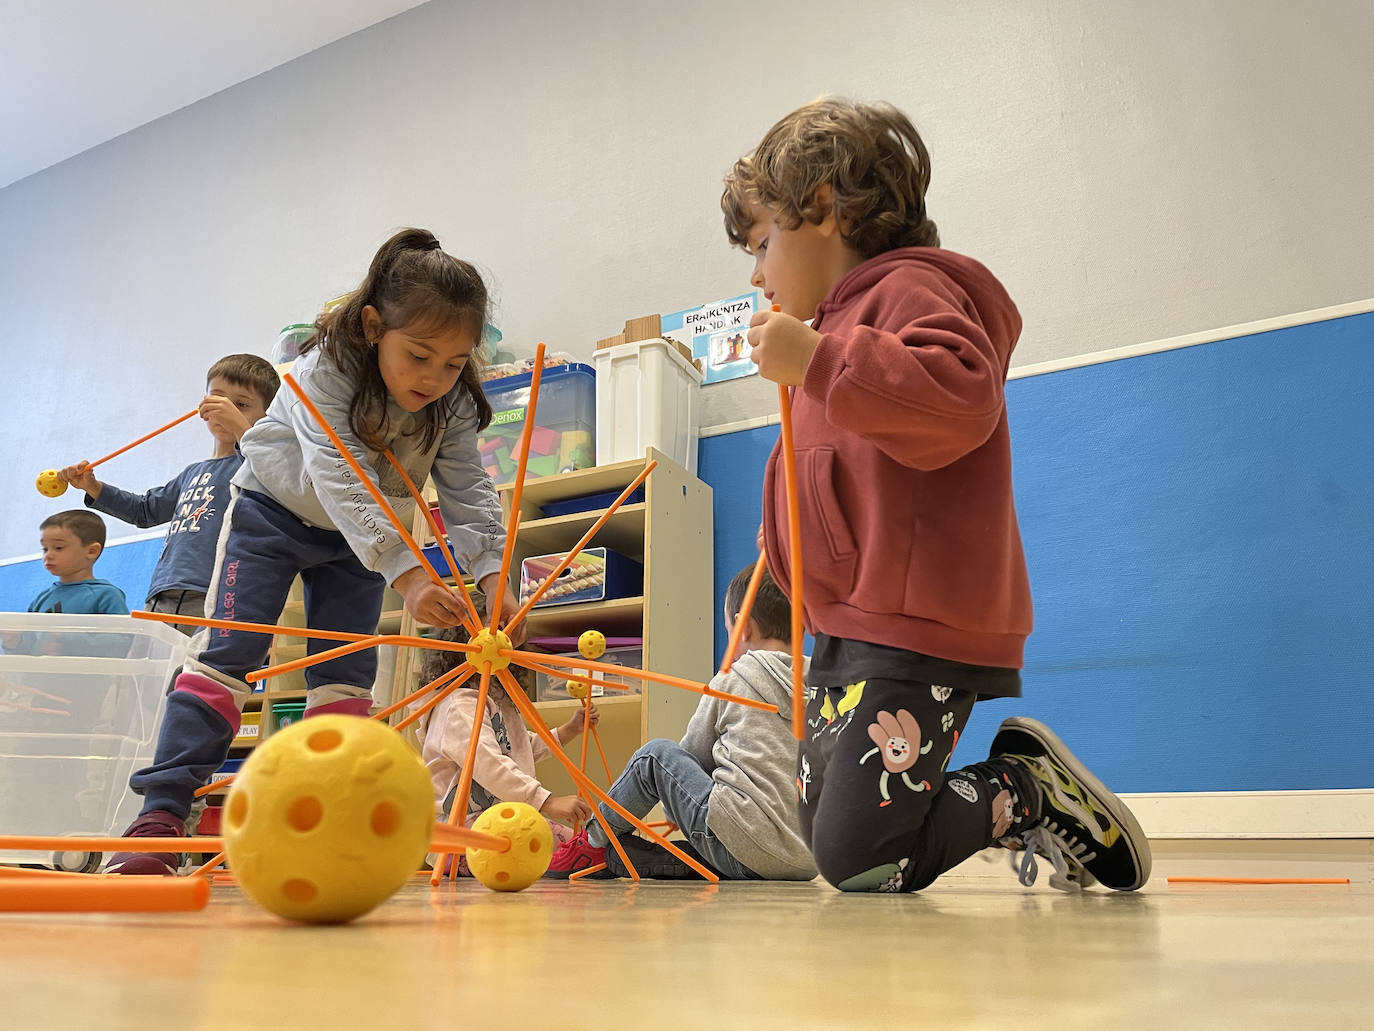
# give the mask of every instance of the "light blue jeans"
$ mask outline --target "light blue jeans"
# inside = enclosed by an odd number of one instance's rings
[[[738,861],[707,827],[708,804],[713,784],[711,773],[691,754],[675,742],[664,739],[653,739],[637,750],[607,794],[636,817],[643,818],[661,801],[667,819],[675,823],[694,848],[721,877],[728,879],[760,879],[758,875]],[[633,827],[603,803],[600,807],[602,818],[618,836],[631,832]],[[602,825],[594,822],[588,829],[588,840],[593,846],[604,847],[609,843]]]

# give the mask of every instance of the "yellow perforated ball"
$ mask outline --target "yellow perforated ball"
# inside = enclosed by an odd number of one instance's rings
[[[578,699],[583,699],[587,697],[590,687],[589,683],[585,680],[581,679],[572,679],[567,682],[567,689],[570,697]]]
[[[547,870],[552,857],[553,837],[548,821],[527,803],[503,802],[488,808],[473,823],[472,830],[508,838],[512,844],[505,852],[469,847],[466,852],[468,866],[474,877],[490,889],[500,891],[520,891],[540,879]]]
[[[228,863],[242,889],[260,905],[287,919],[311,923],[342,923],[365,914],[395,893],[420,867],[430,844],[434,807],[431,782],[423,763],[400,735],[382,723],[354,716],[328,715],[298,721],[269,736],[247,759],[226,800],[222,832]]]
[[[580,635],[578,642],[578,649],[583,658],[590,660],[595,660],[601,657],[606,651],[606,638],[601,632],[594,630],[587,630]]]
[[[67,491],[69,485],[60,479],[56,469],[47,469],[37,475],[36,486],[39,493],[46,497],[53,498],[59,497]]]

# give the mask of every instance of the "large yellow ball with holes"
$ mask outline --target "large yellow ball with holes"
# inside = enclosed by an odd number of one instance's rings
[[[223,835],[228,864],[241,888],[260,905],[287,919],[311,923],[341,923],[363,915],[390,897],[420,868],[432,836],[434,804],[430,779],[422,762],[400,735],[384,724],[357,716],[327,715],[296,722],[269,736],[248,758],[230,790],[224,810]]]
[[[518,802],[503,802],[488,808],[472,824],[473,830],[508,838],[511,845],[505,852],[469,847],[466,852],[468,866],[474,877],[487,887],[499,891],[520,891],[540,879],[547,870],[552,857],[553,837],[548,821],[532,806]]]
[[[59,497],[67,491],[69,485],[60,479],[57,470],[47,468],[36,477],[36,486],[39,493],[46,497],[53,498]]]
[[[578,642],[578,650],[582,657],[589,660],[597,660],[605,653],[607,644],[604,634],[595,630],[587,630],[580,635]]]

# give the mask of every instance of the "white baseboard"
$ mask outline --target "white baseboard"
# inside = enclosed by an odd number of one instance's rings
[[[1374,789],[1206,792],[1122,794],[1150,839],[1336,839],[1363,838],[1374,839]]]

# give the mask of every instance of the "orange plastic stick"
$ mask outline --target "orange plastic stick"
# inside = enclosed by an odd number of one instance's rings
[[[584,878],[607,869],[607,865],[604,862],[573,873],[569,875],[568,880],[575,880]]]
[[[561,762],[580,791],[590,802],[595,798],[620,815],[633,826],[645,832],[654,841],[662,845],[713,884],[718,882],[718,876],[651,829],[582,773],[561,750],[556,739],[507,668],[498,672],[498,676],[512,701],[530,728],[545,742],[554,758]],[[608,838],[636,880],[638,876],[614,833],[607,828]]]
[[[719,672],[724,674],[729,672],[736,656],[741,638],[747,626],[766,565],[766,554],[761,551],[756,563],[738,613],[735,618],[722,664]]]
[[[468,808],[476,756],[483,728],[486,724],[486,708],[491,678],[491,662],[483,662],[478,688],[478,694],[468,743],[453,803],[447,821],[449,826],[456,826],[464,822]],[[436,861],[430,886],[437,886],[442,876],[443,861]],[[456,880],[458,871],[456,857],[450,869],[450,880]]]
[[[471,653],[479,651],[478,646],[469,643],[451,642],[408,635],[375,635],[358,641],[351,642],[295,660],[250,672],[244,678],[249,682],[255,682],[318,664],[333,658],[353,653],[383,644],[415,647],[435,650]]]
[[[1173,876],[1165,878],[1168,883],[1222,884],[1245,885],[1349,885],[1349,878],[1251,878],[1229,877],[1178,877]]]
[[[130,843],[130,838],[91,836],[8,836],[0,836],[0,850],[33,851],[59,851],[116,852],[124,850]],[[141,851],[162,852],[204,852],[213,853],[224,849],[221,837],[193,836],[189,837],[150,837],[136,839]]]
[[[235,777],[232,775],[215,781],[212,781],[197,789],[193,793],[194,798],[204,797],[211,794],[215,794],[228,789],[234,783]]]
[[[521,665],[527,665],[531,659],[548,664],[626,676],[674,687],[770,712],[778,711],[776,705],[734,695],[686,679],[623,666],[602,663],[577,657],[533,653],[512,649],[499,649],[498,655],[511,658]]]
[[[468,663],[463,663],[459,668],[459,672],[452,681],[437,692],[434,697],[430,699],[400,721],[393,725],[393,729],[399,731],[417,721],[432,709],[451,693],[461,687],[476,670]]]
[[[220,852],[211,858],[208,862],[197,868],[192,873],[193,876],[204,876],[210,874],[223,865],[226,859],[226,853]]]
[[[210,888],[208,879],[199,877],[85,877],[78,881],[65,879],[12,881],[0,879],[0,911],[15,912],[178,912],[204,909],[209,900]]]
[[[571,550],[567,552],[556,568],[545,578],[512,618],[508,622],[506,628],[508,633],[523,620],[547,590],[571,564],[582,549],[605,524],[625,501],[647,478],[657,465],[656,461],[651,461],[610,505]]]
[[[130,614],[133,618],[152,621],[236,630],[273,636],[286,636],[345,641],[371,641],[377,636],[372,635],[270,624],[255,623],[193,616],[185,614],[154,612],[135,610]]]
[[[385,720],[393,714],[418,700],[428,693],[438,689],[456,677],[463,669],[459,666],[449,671],[384,709],[374,714],[370,718],[376,720]]]
[[[605,770],[608,787],[613,780],[604,748],[603,748],[595,724],[587,724],[587,730],[596,746]]]
[[[481,619],[467,589],[465,581],[448,546],[444,535],[440,530],[434,518],[429,506],[405,469],[390,450],[386,449],[383,453],[401,478],[425,519],[427,525],[455,581],[454,593],[461,596],[468,611],[468,617],[463,624],[470,634],[476,634],[481,624]]]
[[[469,849],[480,849],[499,852],[507,852],[511,846],[510,838],[500,835],[493,835],[459,826],[451,826],[441,823],[436,823],[431,835],[430,852],[454,852]]]
[[[804,630],[803,626],[801,532],[790,399],[787,388],[779,384],[782,445],[786,483],[790,568],[793,697],[793,737],[800,742],[804,732],[806,698],[803,663]]]
[[[525,661],[517,664],[525,668],[538,673],[542,673],[554,679],[569,679],[566,671],[561,671],[536,663]],[[625,692],[633,690],[631,686],[621,683],[616,683],[588,677],[577,677],[592,686],[600,686],[605,689]]]
[[[589,687],[586,695],[582,700],[583,713],[584,717],[583,732],[581,736],[579,768],[585,773],[588,741],[593,728],[590,722],[590,709],[591,701]]]
[[[193,417],[199,413],[199,405],[196,408],[161,427],[116,450],[93,462],[83,463],[87,470],[91,469],[122,454],[136,446],[168,430]]]
[[[390,504],[355,457],[291,374],[287,373],[281,379],[291,389],[318,424],[391,523],[393,527],[434,583],[444,587],[442,580],[427,559]]]
[[[498,583],[500,589],[509,583],[509,573],[518,524],[521,514],[520,509],[532,435],[534,428],[546,346],[541,340],[537,346],[530,386],[529,398],[519,448],[517,471],[511,502],[509,522]],[[490,630],[494,635],[498,628],[499,604],[489,604]],[[509,627],[514,628],[515,621],[511,619]]]

